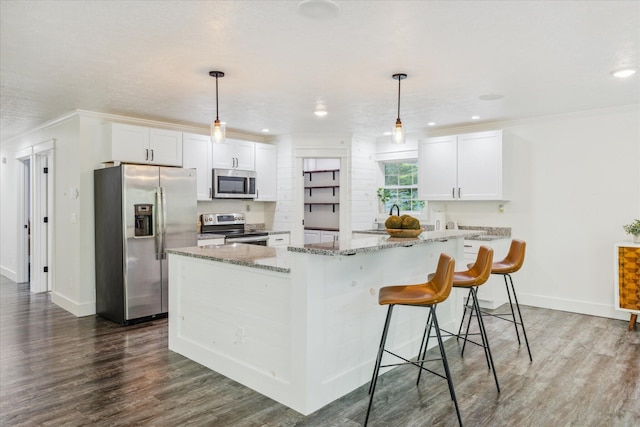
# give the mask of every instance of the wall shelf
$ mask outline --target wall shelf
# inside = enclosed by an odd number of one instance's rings
[[[339,184],[338,186],[306,186],[303,188],[308,189],[309,189],[309,196],[312,197],[312,189],[333,189],[333,195],[335,198],[336,194],[336,189],[339,188]]]
[[[312,212],[312,206],[317,205],[321,205],[332,206],[334,214],[336,205],[339,205],[339,203],[328,202],[326,203],[304,203],[305,206],[309,206],[309,212]]]
[[[313,174],[322,173],[332,173],[334,182],[336,179],[336,173],[340,171],[339,169],[329,169],[325,170],[318,170],[304,171],[304,174],[309,174],[309,181],[312,181],[313,177]]]

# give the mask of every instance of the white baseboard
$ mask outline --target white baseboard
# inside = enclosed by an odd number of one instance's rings
[[[608,304],[602,304],[562,298],[558,298],[540,295],[522,293],[518,293],[518,298],[520,304],[575,313],[622,320],[629,320],[629,313],[619,310],[615,310],[613,306]]]
[[[0,266],[0,273],[1,275],[6,277],[14,282],[17,282],[17,273],[14,271],[7,268],[3,266]]]
[[[55,292],[51,292],[51,298],[52,302],[67,311],[71,313],[77,317],[82,317],[96,314],[95,302],[85,303],[78,303],[70,299],[65,296]]]

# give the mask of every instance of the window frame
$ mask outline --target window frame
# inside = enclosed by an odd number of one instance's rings
[[[408,189],[414,191],[417,197],[409,199],[413,205],[414,202],[422,202],[422,210],[402,210],[402,214],[422,215],[427,208],[427,201],[421,200],[418,198],[419,194],[418,184],[419,176],[419,159],[416,157],[411,157],[409,158],[403,158],[391,159],[377,160],[379,172],[379,183],[378,192],[381,190],[401,190]],[[386,164],[415,164],[415,184],[409,185],[386,185]],[[382,202],[378,195],[379,207],[383,212],[387,212],[388,207],[386,202]]]

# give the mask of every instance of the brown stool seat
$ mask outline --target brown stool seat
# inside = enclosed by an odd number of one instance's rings
[[[441,253],[436,272],[429,277],[428,282],[419,284],[410,285],[388,286],[380,289],[378,300],[380,305],[389,305],[369,390],[370,397],[364,425],[367,426],[368,421],[371,410],[379,372],[384,352],[404,361],[406,363],[400,363],[384,365],[386,367],[404,364],[412,364],[420,369],[420,373],[425,370],[447,379],[451,398],[454,403],[459,425],[462,427],[462,422],[448,365],[436,314],[436,306],[447,299],[452,289],[455,263],[453,257]],[[424,334],[433,327],[436,331],[440,353],[445,375],[441,375],[424,367],[424,363],[433,359],[425,360],[425,355],[417,360],[412,361],[402,357],[385,348],[385,345],[393,310],[396,305],[415,306],[426,307],[430,309]],[[426,345],[423,336],[419,357],[422,352],[422,345],[425,344],[424,351],[426,355]]]
[[[428,282],[424,284],[401,286],[391,286],[380,289],[379,298],[379,305],[386,305],[393,304],[402,305],[423,305],[436,304],[445,300],[447,298],[440,295],[433,285]]]
[[[509,251],[507,255],[503,260],[492,263],[492,274],[510,274],[519,270],[522,266],[524,262],[526,243],[521,240],[514,239],[511,243]]]

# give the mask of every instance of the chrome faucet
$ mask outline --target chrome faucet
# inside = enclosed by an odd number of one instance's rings
[[[400,216],[400,209],[398,205],[397,204],[393,204],[391,208],[389,214],[390,216],[394,214],[393,213],[394,208],[398,209],[397,210],[397,215]]]

